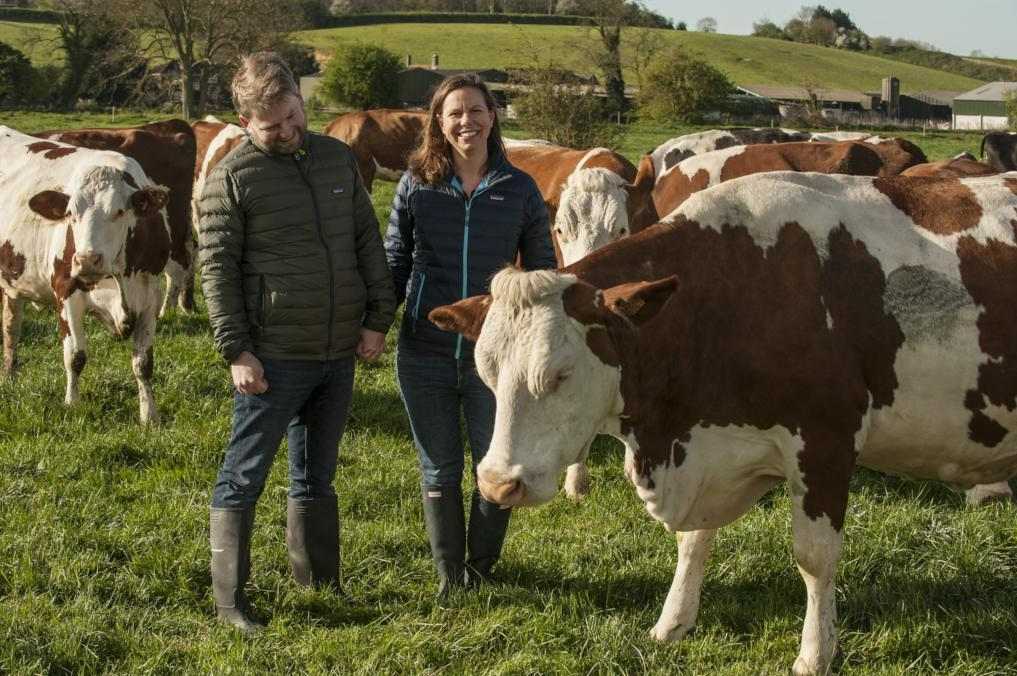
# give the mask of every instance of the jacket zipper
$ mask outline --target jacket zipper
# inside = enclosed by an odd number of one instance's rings
[[[307,186],[311,194],[312,201],[318,238],[325,252],[328,266],[329,284],[329,314],[327,328],[326,359],[332,359],[332,340],[335,306],[335,291],[334,268],[331,253],[325,240],[317,196],[310,180],[304,170],[305,165],[301,162],[307,155],[306,151],[300,149],[292,156],[302,179]]]
[[[460,193],[464,196],[466,206],[462,253],[462,274],[461,299],[466,299],[468,292],[468,251],[471,207],[474,200],[493,186],[512,177],[506,176],[490,182],[475,189],[473,193],[467,198],[464,193]],[[457,339],[455,355],[455,359],[460,359],[462,355],[462,343],[463,339],[462,334],[458,334]]]
[[[413,331],[416,332],[416,324],[419,319],[419,313],[422,295],[426,281],[426,273],[421,273],[420,283],[413,312],[414,323],[413,327]]]

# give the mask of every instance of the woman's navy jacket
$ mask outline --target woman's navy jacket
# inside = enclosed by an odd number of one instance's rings
[[[514,264],[518,254],[522,267],[527,270],[556,268],[556,262],[549,230],[548,214],[542,197],[533,179],[499,155],[492,158],[490,170],[468,199],[465,195],[456,176],[433,186],[420,182],[407,170],[398,184],[389,220],[385,243],[388,264],[393,276],[398,303],[405,301],[400,341],[415,349],[458,358],[472,358],[473,344],[459,335],[438,329],[427,317],[432,309],[472,296],[488,293],[491,277],[507,265]]]

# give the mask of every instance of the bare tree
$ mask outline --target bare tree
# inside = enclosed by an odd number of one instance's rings
[[[696,25],[698,31],[706,33],[715,33],[717,30],[717,22],[715,18],[708,16],[700,19]]]
[[[298,26],[301,17],[295,0],[109,0],[109,4],[118,6],[117,14],[125,19],[128,26],[142,36],[142,50],[148,56],[167,61],[178,60],[180,69],[181,105],[183,117],[190,119],[200,116],[205,108],[210,79],[216,68],[231,63],[241,54],[271,47],[280,43],[288,32]]]

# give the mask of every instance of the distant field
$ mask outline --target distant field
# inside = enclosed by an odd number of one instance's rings
[[[812,80],[826,87],[878,92],[882,78],[892,74],[901,79],[902,91],[943,90],[966,91],[981,84],[978,80],[882,58],[835,49],[754,37],[648,29],[658,33],[667,44],[680,44],[699,54],[739,84],[797,85]],[[339,42],[361,42],[383,46],[403,56],[411,54],[415,63],[430,63],[431,53],[439,53],[441,67],[456,68],[521,66],[551,60],[562,66],[582,72],[591,70],[583,55],[594,43],[594,34],[580,27],[464,24],[388,24],[298,32],[295,39],[325,53],[332,53]],[[623,54],[629,57],[636,30],[630,30],[623,44]]]
[[[4,42],[21,51],[32,60],[35,65],[58,64],[63,62],[63,54],[52,41],[56,39],[57,30],[54,24],[29,23],[0,21],[0,42]]]

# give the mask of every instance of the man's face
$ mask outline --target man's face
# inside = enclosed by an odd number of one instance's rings
[[[258,146],[273,154],[291,154],[301,147],[307,128],[302,99],[297,96],[289,95],[273,105],[265,112],[254,112],[250,118],[240,115],[241,123],[252,137]]]

